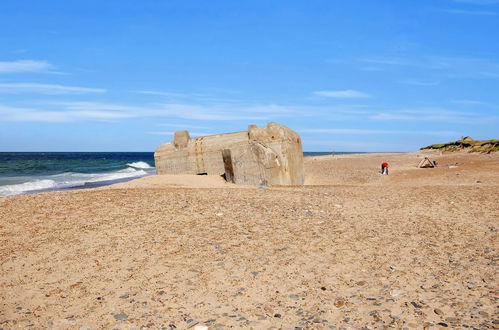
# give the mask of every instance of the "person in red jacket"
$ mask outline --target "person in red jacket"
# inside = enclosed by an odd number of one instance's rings
[[[381,174],[385,174],[388,175],[388,166],[389,166],[387,162],[383,162],[381,165]]]

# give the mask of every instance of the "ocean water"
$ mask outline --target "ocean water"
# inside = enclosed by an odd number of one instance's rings
[[[153,152],[14,152],[0,152],[0,196],[4,196],[53,190],[74,189],[95,187],[155,174]],[[304,156],[330,155],[332,152],[305,152]],[[347,154],[341,152],[335,154]]]
[[[5,196],[51,190],[74,189],[101,186],[144,176],[155,174],[153,152],[95,152],[88,152],[12,153],[0,152],[0,196]]]

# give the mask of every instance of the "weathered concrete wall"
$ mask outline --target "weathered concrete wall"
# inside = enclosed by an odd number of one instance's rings
[[[174,142],[160,145],[155,153],[156,170],[158,174],[195,174],[222,175],[225,171],[222,156],[222,149],[230,149],[234,173],[234,182],[241,184],[297,185],[302,185],[304,181],[303,158],[301,140],[298,134],[287,127],[274,123],[269,123],[266,127],[258,128],[254,125],[250,125],[247,132],[241,132],[222,134],[190,139],[187,131],[176,132]]]

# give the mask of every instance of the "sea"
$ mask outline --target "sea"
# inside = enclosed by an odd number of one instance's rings
[[[0,196],[6,196],[55,190],[60,190],[90,188],[107,185],[155,174],[153,152],[0,152]],[[332,152],[304,152],[304,156],[330,155]],[[335,154],[351,154],[343,152],[335,152]]]

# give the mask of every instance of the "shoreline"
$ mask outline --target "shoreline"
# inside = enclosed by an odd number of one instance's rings
[[[4,197],[28,194],[34,194],[55,191],[77,190],[84,189],[89,189],[107,186],[139,179],[146,176],[157,175],[154,173],[148,173],[148,174],[140,176],[126,178],[89,182],[75,186],[65,187],[56,187],[39,189],[35,189],[18,193],[14,193],[9,195],[1,196],[0,197]],[[383,155],[398,154],[402,153],[382,153],[360,152],[340,152],[336,153],[318,152],[304,152],[304,158],[317,157],[339,157],[360,155],[374,155],[379,154]],[[18,152],[21,154],[33,154],[30,152]],[[62,152],[59,154],[73,154],[69,152]],[[108,172],[100,172],[94,174],[105,174]],[[64,172],[51,174],[54,175],[63,174]],[[87,154],[95,154],[95,152],[87,152]],[[4,185],[0,187],[7,187],[12,185]],[[127,152],[122,152],[122,154],[130,154]],[[102,154],[107,154],[107,152],[102,152]],[[39,178],[40,174],[35,177]],[[181,186],[181,183],[177,184]]]

